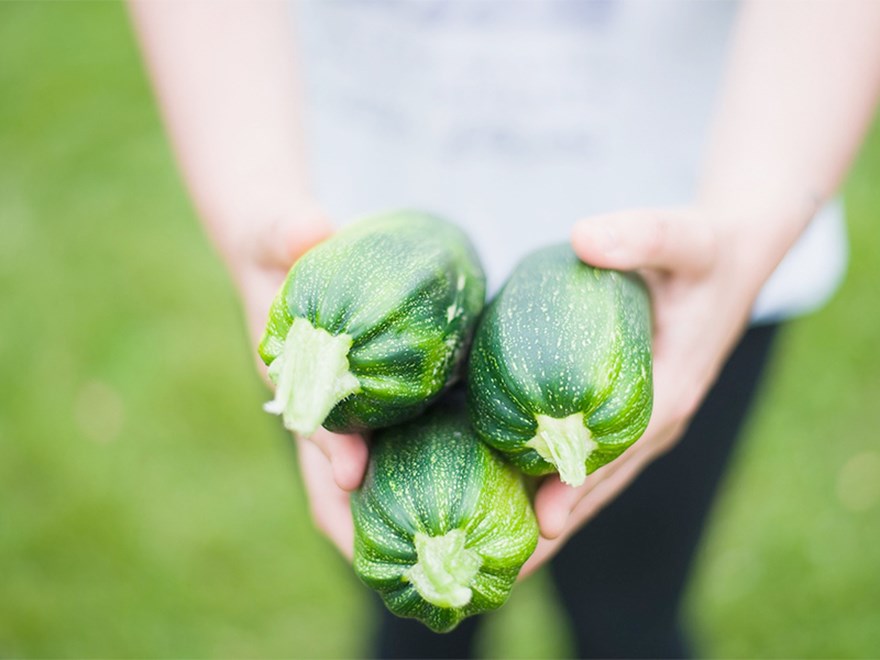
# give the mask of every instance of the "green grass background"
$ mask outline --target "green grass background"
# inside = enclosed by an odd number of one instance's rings
[[[178,179],[121,5],[113,3],[0,3],[0,509],[0,656],[348,656],[361,654],[370,629],[369,596],[311,525],[289,442],[275,420],[259,410],[266,393],[254,373],[237,304],[226,274],[201,233]],[[880,227],[880,131],[875,129],[845,189],[853,243],[852,268],[841,294],[824,310],[791,326],[725,488],[690,591],[689,611],[704,654],[711,656],[875,656],[880,654],[880,332]],[[547,584],[540,576],[520,586],[508,606],[492,617],[482,644],[485,654],[504,658],[564,655],[570,647]]]

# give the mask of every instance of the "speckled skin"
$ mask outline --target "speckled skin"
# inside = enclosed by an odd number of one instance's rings
[[[360,579],[379,593],[390,610],[398,616],[417,618],[437,632],[448,632],[467,616],[498,608],[506,601],[521,567],[537,546],[537,526],[521,476],[477,438],[469,424],[463,402],[457,406],[447,400],[417,420],[376,433],[365,480],[360,490],[353,494],[351,504],[355,527],[354,568]],[[484,562],[469,586],[473,593],[470,603],[461,608],[442,608],[426,602],[404,575],[417,561],[413,537],[418,531],[436,537],[455,529],[466,531],[466,547],[478,552]]]
[[[350,370],[360,383],[361,390],[336,404],[322,425],[333,432],[349,432],[378,428],[402,422],[420,413],[455,377],[485,300],[485,278],[476,252],[462,231],[447,221],[420,212],[400,211],[363,218],[307,252],[295,263],[273,304],[259,350],[264,363],[269,364],[278,356],[294,317],[302,317],[333,335],[346,334],[354,339],[348,357]]]
[[[553,473],[554,467],[526,444],[537,432],[536,414],[560,419],[582,411],[586,425],[598,446],[586,460],[587,473],[613,460],[642,435],[650,418],[653,401],[650,304],[645,285],[635,275],[597,269],[583,264],[566,244],[539,250],[524,258],[483,316],[475,336],[468,372],[468,397],[472,420],[478,435],[529,475]]]

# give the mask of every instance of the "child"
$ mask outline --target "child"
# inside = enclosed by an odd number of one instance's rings
[[[599,267],[642,271],[650,286],[654,310],[655,406],[649,431],[626,454],[574,490],[549,477],[537,492],[535,506],[543,537],[528,572],[557,555],[550,568],[572,621],[579,655],[676,656],[688,653],[676,620],[679,599],[714,491],[768,355],[777,323],[822,304],[836,288],[846,262],[841,209],[832,199],[872,116],[880,79],[880,3],[854,1],[797,3],[623,2],[424,0],[420,2],[148,2],[132,2],[134,18],[182,170],[209,233],[233,274],[254,336],[262,327],[270,301],[295,258],[333,230],[330,222],[390,207],[408,206],[438,211],[463,225],[475,239],[496,288],[528,249],[569,237],[580,258]],[[360,484],[367,453],[362,438],[321,433],[300,444],[303,473],[316,524],[350,557],[352,533],[346,493]],[[378,652],[384,656],[468,656],[476,621],[440,639],[415,623],[385,618]]]

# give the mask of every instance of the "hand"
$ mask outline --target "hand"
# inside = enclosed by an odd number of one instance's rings
[[[361,435],[339,435],[320,428],[310,439],[296,438],[300,467],[313,521],[318,530],[330,539],[348,560],[352,560],[354,531],[349,502],[349,492],[359,487],[363,477],[368,456],[366,443]]]
[[[292,212],[282,213],[266,221],[261,220],[247,225],[243,236],[219,237],[220,249],[226,258],[242,297],[253,346],[257,345],[262,334],[272,300],[278,292],[292,264],[309,248],[328,237],[332,231],[331,223],[319,212],[310,206]],[[334,543],[345,557],[351,559],[353,551],[353,527],[347,493],[357,488],[362,480],[368,456],[366,443],[361,435],[339,435],[320,429],[308,439],[296,438],[304,484],[315,526]],[[257,357],[258,367],[266,379],[266,368]]]
[[[542,536],[537,549],[524,568],[522,575],[526,576],[554,555],[568,538],[617,495],[653,460],[673,447],[688,424],[746,326],[751,307],[763,283],[779,259],[746,239],[747,231],[730,217],[695,207],[678,210],[637,210],[588,218],[577,223],[572,234],[573,249],[583,261],[602,268],[639,271],[648,283],[653,308],[654,404],[652,417],[644,436],[615,461],[589,475],[583,485],[574,489],[562,483],[555,475],[544,480],[536,493],[535,508]]]

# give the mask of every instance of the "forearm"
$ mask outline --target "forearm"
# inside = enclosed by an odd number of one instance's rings
[[[845,175],[873,115],[880,84],[880,2],[849,0],[802,2],[749,2],[744,6],[734,38],[732,53],[714,128],[700,192],[700,203],[722,219],[735,225],[733,232],[755,238],[750,267],[761,282],[769,275],[817,210],[834,192]]]
[[[747,3],[741,15],[696,204],[679,209],[637,209],[582,219],[573,230],[574,251],[588,263],[604,268],[641,271],[651,293],[653,330],[653,408],[650,423],[643,437],[612,463],[589,475],[583,486],[573,489],[553,477],[542,484],[533,500],[544,538],[523,571],[530,572],[553,555],[569,536],[621,492],[655,458],[672,447],[697,410],[746,325],[757,293],[823,201],[833,194],[845,174],[873,113],[880,81],[880,2],[759,0]]]
[[[310,196],[305,162],[299,84],[292,24],[287,3],[271,0],[256,2],[222,0],[161,2],[132,0],[130,8],[166,124],[187,185],[207,231],[234,272],[241,259],[266,247],[252,245],[272,233],[264,229],[292,217],[305,225],[322,221]]]

